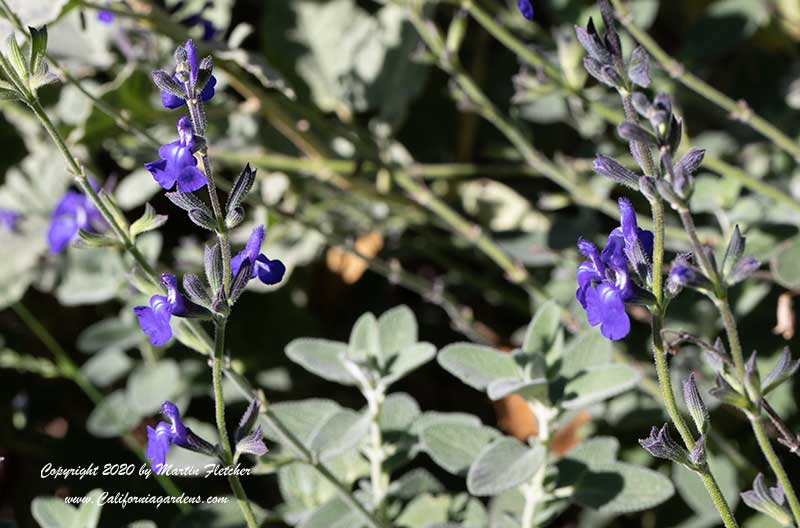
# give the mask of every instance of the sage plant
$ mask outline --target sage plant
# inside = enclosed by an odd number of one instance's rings
[[[726,527],[738,525],[707,463],[707,436],[711,430],[708,413],[693,376],[684,383],[684,400],[693,420],[698,438],[690,429],[678,408],[670,379],[666,348],[676,344],[664,342],[671,333],[664,326],[669,302],[685,288],[692,288],[706,295],[719,311],[728,340],[729,354],[720,340],[706,348],[717,376],[712,395],[742,410],[750,422],[757,441],[779,484],[768,494],[760,474],[752,490],[742,495],[746,503],[785,524],[792,521],[800,526],[800,503],[791,481],[765,432],[763,415],[780,424],[780,418],[769,409],[765,394],[796,373],[800,361],[793,362],[788,349],[763,383],[758,370],[755,351],[745,363],[736,321],[729,303],[728,289],[751,275],[761,265],[754,257],[744,256],[745,240],[736,225],[720,265],[716,260],[714,248],[701,244],[690,208],[694,174],[702,164],[704,150],[692,149],[678,157],[684,123],[675,115],[671,96],[658,94],[651,100],[644,91],[652,84],[648,52],[640,45],[626,59],[615,26],[613,9],[607,0],[600,0],[599,4],[606,32],[600,33],[590,18],[586,28],[576,27],[577,37],[587,53],[583,63],[587,72],[598,81],[616,90],[621,97],[626,118],[617,128],[618,135],[626,140],[641,173],[636,174],[614,159],[599,155],[594,164],[595,172],[643,195],[651,205],[654,230],[652,250],[639,239],[638,247],[626,246],[624,254],[632,266],[644,270],[638,277],[650,296],[648,303],[652,319],[652,345],[658,378],[667,411],[683,445],[671,439],[668,424],[653,429],[649,437],[639,442],[653,456],[681,463],[701,477]],[[578,269],[578,299],[586,310],[590,324],[602,324],[603,334],[610,339],[617,339],[627,334],[627,324],[619,305],[629,297],[624,260],[614,266],[611,251],[601,257],[595,248],[582,241],[578,247],[590,260]],[[665,203],[677,212],[691,245],[691,253],[676,256],[664,283]],[[779,428],[782,443],[795,446],[796,438],[785,427]],[[681,339],[697,343],[699,338],[688,335]],[[627,241],[635,242],[634,232],[629,228]]]

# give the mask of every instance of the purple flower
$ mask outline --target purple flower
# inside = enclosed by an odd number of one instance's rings
[[[55,254],[61,252],[77,235],[79,230],[90,231],[103,224],[102,215],[90,200],[83,194],[76,191],[68,191],[56,206],[52,214],[47,236],[51,252]]]
[[[19,219],[19,214],[14,211],[0,208],[0,226],[11,232],[16,231]]]
[[[193,132],[191,121],[184,115],[177,122],[179,140],[164,145],[159,148],[160,160],[145,163],[145,167],[162,187],[169,190],[177,185],[177,189],[182,192],[191,192],[197,190],[206,185],[208,179],[197,167],[197,160],[193,155],[198,149]]]
[[[186,83],[181,83],[176,73],[173,78],[179,85],[183,84],[189,93],[193,93],[195,85],[197,81],[199,72],[199,64],[196,49],[191,38],[184,44],[184,48],[189,68],[189,79]],[[186,103],[185,99],[170,93],[162,89],[161,96],[163,106],[170,109],[178,108],[182,106]],[[208,101],[215,95],[216,80],[212,74],[200,92],[199,99],[204,102]]]
[[[161,275],[162,284],[167,288],[167,296],[159,295],[150,296],[150,306],[138,306],[134,308],[134,312],[137,317],[142,330],[149,338],[150,343],[155,346],[161,346],[167,343],[172,337],[170,322],[172,316],[189,317],[205,312],[202,308],[187,300],[179,293],[175,276],[165,273]]]
[[[180,419],[180,413],[176,405],[166,400],[162,405],[162,414],[169,419],[169,423],[165,422],[159,422],[155,428],[147,426],[148,441],[146,451],[146,458],[150,460],[152,469],[156,474],[160,474],[165,464],[166,456],[170,446],[174,444],[181,447],[188,447],[188,442],[189,432]]]
[[[534,16],[534,9],[531,0],[518,0],[518,8],[523,17],[529,20],[533,20]]]
[[[217,32],[217,29],[211,21],[205,18],[200,14],[194,14],[180,21],[181,23],[188,28],[199,26],[203,28],[203,34],[200,40],[209,41],[213,39]],[[208,2],[207,6],[211,4]]]
[[[104,24],[108,25],[113,23],[115,16],[113,12],[106,10],[98,10],[97,15],[97,20]],[[111,2],[106,0],[105,5],[106,7],[110,6]]]
[[[575,296],[586,312],[588,321],[593,326],[600,325],[601,333],[610,340],[618,340],[623,338],[630,332],[630,320],[625,310],[625,303],[633,299],[636,289],[628,269],[629,262],[636,264],[644,261],[652,252],[653,234],[637,227],[635,214],[629,201],[621,197],[619,204],[621,215],[621,225],[610,233],[605,247],[601,253],[594,244],[582,239],[578,241],[579,252],[589,259],[578,266],[577,275],[578,288]]]
[[[264,284],[271,285],[279,283],[282,279],[285,273],[285,265],[278,259],[271,260],[261,253],[260,250],[264,237],[264,225],[255,228],[249,238],[245,248],[231,259],[231,265],[232,273],[235,278],[244,261],[249,261],[252,267],[252,273],[250,278],[258,277]]]

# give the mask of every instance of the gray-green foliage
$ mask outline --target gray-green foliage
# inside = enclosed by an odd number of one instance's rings
[[[522,442],[486,425],[471,414],[422,411],[411,395],[401,393],[385,394],[386,387],[433,357],[434,346],[418,342],[418,329],[412,311],[400,306],[377,317],[367,312],[356,321],[347,343],[318,339],[297,339],[286,346],[287,357],[307,370],[331,382],[359,388],[370,405],[359,411],[344,408],[332,400],[315,399],[273,404],[272,411],[311,453],[349,486],[361,481],[354,493],[368,505],[373,499],[374,460],[372,422],[379,427],[382,451],[379,466],[387,480],[383,510],[394,526],[514,526],[527,507],[535,504],[537,522],[548,522],[572,503],[608,515],[649,509],[669,498],[674,490],[669,480],[653,470],[617,460],[618,441],[605,437],[586,440],[566,456],[553,453],[548,446],[553,433],[582,409],[593,408],[633,387],[640,378],[634,368],[612,361],[612,345],[595,331],[585,332],[565,341],[559,306],[547,303],[535,314],[519,348],[508,354],[483,345],[456,342],[438,353],[439,364],[469,386],[486,393],[494,401],[516,393],[527,400],[549,436]],[[359,525],[359,517],[313,469],[295,463],[277,469],[285,503],[279,510],[286,520],[304,527]],[[469,495],[447,493],[434,475],[419,469],[403,472],[410,462],[422,452],[446,472],[463,478],[472,497],[492,496],[489,509]],[[280,432],[265,423],[266,436],[280,441]],[[380,409],[375,423],[374,409]]]

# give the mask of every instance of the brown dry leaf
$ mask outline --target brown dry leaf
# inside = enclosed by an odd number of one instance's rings
[[[784,339],[789,340],[794,336],[795,330],[795,316],[793,308],[793,292],[786,292],[779,296],[776,309],[776,313],[777,323],[772,332],[777,335],[781,335]]]
[[[368,267],[368,263],[363,257],[371,258],[376,256],[383,247],[384,241],[380,232],[372,231],[359,236],[354,244],[354,249],[360,254],[358,255],[339,246],[329,248],[326,255],[326,262],[329,269],[333,272],[341,276],[344,282],[348,284],[353,284],[359,280]]]

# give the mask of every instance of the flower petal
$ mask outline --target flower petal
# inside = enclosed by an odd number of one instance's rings
[[[282,280],[286,270],[285,266],[281,261],[276,259],[272,260],[268,259],[265,255],[259,254],[256,260],[256,264],[255,269],[259,278],[264,284],[271,285],[277,284]]]
[[[163,188],[168,190],[173,188],[177,179],[177,176],[175,172],[165,159],[145,163],[145,167],[151,174],[157,183]]]
[[[147,425],[148,442],[146,449],[146,458],[150,460],[152,469],[156,474],[160,474],[165,464],[167,452],[172,441],[172,437],[170,425],[164,422],[159,422],[155,429]]]
[[[159,295],[155,295],[151,297],[151,306],[138,306],[134,308],[134,312],[144,333],[148,335],[150,343],[156,346],[161,346],[167,343],[171,339],[172,335],[170,324],[171,315],[167,298]]]
[[[78,225],[74,216],[63,215],[52,220],[49,227],[47,237],[51,253],[55,254],[63,251],[70,242],[78,233]]]
[[[186,193],[195,191],[203,187],[207,184],[207,178],[196,166],[185,166],[179,173],[177,179],[177,186],[179,190]]]

